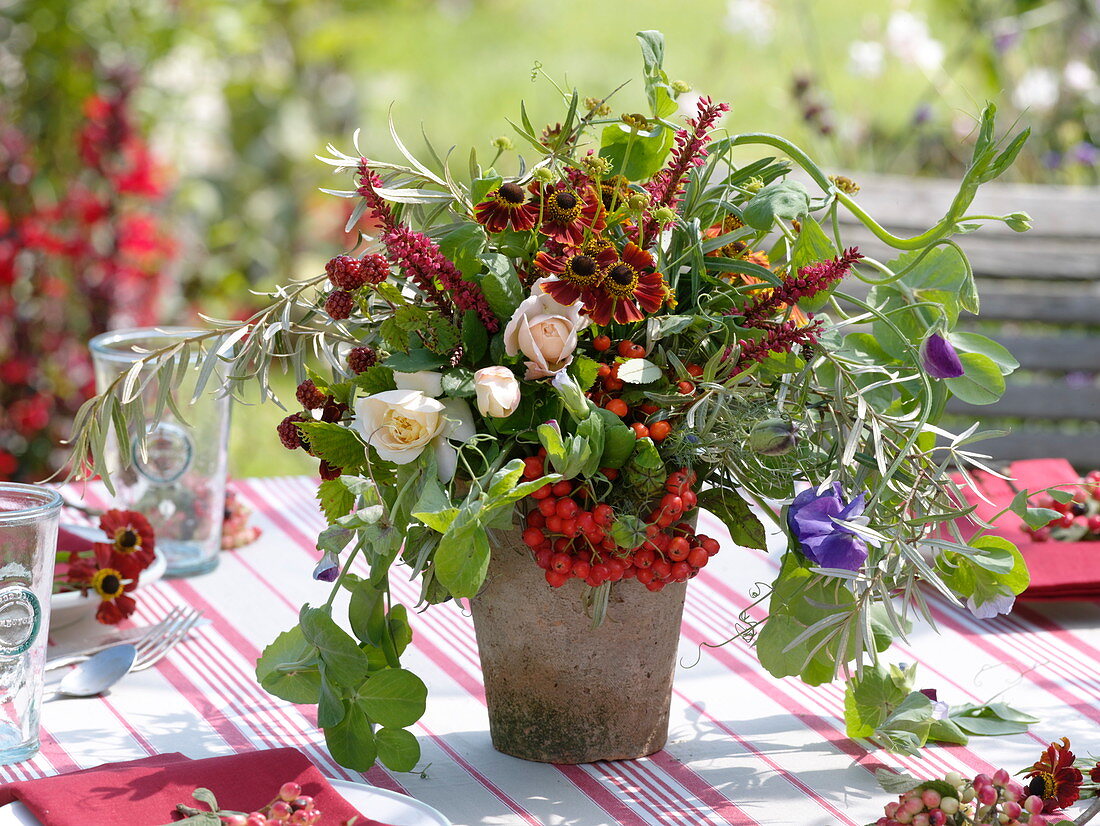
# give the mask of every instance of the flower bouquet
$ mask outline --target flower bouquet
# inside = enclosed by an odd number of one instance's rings
[[[796,675],[813,684],[862,675],[925,608],[925,586],[958,604],[1003,606],[1027,586],[1027,570],[1012,544],[982,531],[964,540],[957,523],[971,512],[948,471],[982,467],[977,425],[956,436],[936,425],[951,394],[978,404],[996,400],[1016,363],[1002,347],[981,335],[953,332],[960,315],[979,309],[972,273],[956,240],[991,218],[966,214],[976,189],[1008,168],[1027,135],[997,139],[992,105],[981,114],[971,164],[945,217],[913,239],[896,237],[862,211],[849,179],[829,176],[799,148],[774,134],[729,133],[719,126],[728,109],[665,75],[661,34],[641,32],[647,114],[614,114],[614,99],[562,91],[564,113],[546,129],[537,127],[524,107],[512,127],[532,156],[511,161],[512,140],[497,139],[492,162],[453,163],[430,147],[417,159],[393,133],[403,165],[334,149],[321,160],[352,179],[352,188],[325,190],[354,204],[347,226],[362,228],[361,247],[331,259],[323,274],[279,287],[268,306],[244,322],[221,322],[182,345],[146,355],[163,384],[200,349],[207,378],[227,362],[225,392],[240,394],[255,382],[268,397],[271,365],[288,363],[298,376],[297,408],[278,428],[284,447],[308,452],[321,462],[318,498],[330,525],[318,538],[316,578],[334,583],[327,603],[303,607],[298,625],[276,638],[257,664],[264,688],[291,702],[314,703],[334,758],[353,768],[412,769],[420,754],[410,727],[423,713],[427,686],[400,661],[412,635],[405,606],[393,600],[387,581],[398,563],[421,582],[421,604],[472,599],[484,661],[508,670],[508,657],[486,657],[498,630],[531,643],[557,633],[552,655],[519,666],[544,687],[526,708],[500,708],[510,677],[486,674],[495,743],[526,756],[524,747],[502,742],[504,724],[538,739],[560,729],[569,740],[578,708],[592,701],[596,726],[613,729],[639,670],[663,673],[644,700],[653,708],[635,755],[661,747],[684,586],[720,548],[719,540],[696,532],[696,509],[704,507],[726,523],[735,545],[765,549],[765,520],[786,538],[765,622],[729,617],[732,631],[754,639],[761,662],[776,677]],[[107,434],[126,428],[140,440],[146,415],[135,381],[123,377],[81,412],[74,447],[99,472]],[[838,211],[851,212],[898,255],[888,262],[868,258],[839,238]],[[534,744],[537,760],[629,756],[630,749],[547,755]],[[588,687],[553,691],[560,664]],[[576,625],[539,626],[543,612],[576,617]],[[918,748],[930,734],[926,727],[898,746]],[[309,353],[328,364],[325,376],[306,367]],[[616,632],[654,641],[617,646]],[[583,660],[565,663],[570,649],[585,649]],[[495,598],[501,590],[513,594],[511,610]],[[1000,219],[1022,230],[1026,215]],[[614,662],[605,684],[596,672]]]

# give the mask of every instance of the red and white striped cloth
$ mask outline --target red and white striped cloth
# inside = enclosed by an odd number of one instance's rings
[[[966,774],[1029,765],[1050,739],[1068,735],[1080,751],[1100,751],[1100,605],[1075,603],[1020,607],[1010,616],[982,622],[931,597],[940,635],[922,625],[892,652],[897,661],[920,662],[920,686],[935,687],[947,702],[985,701],[996,696],[1043,719],[1027,736],[973,739],[968,747],[931,747],[919,758],[898,757],[844,737],[842,686],[812,688],[792,679],[776,680],[761,669],[750,646],[738,638],[717,649],[703,645],[728,640],[755,584],[774,577],[776,557],[734,546],[719,522],[704,514],[699,529],[723,540],[724,548],[689,587],[668,746],[645,760],[569,767],[528,763],[499,754],[491,748],[472,621],[452,603],[413,616],[414,640],[406,664],[426,679],[430,692],[427,715],[415,728],[423,750],[422,773],[399,775],[375,768],[365,782],[412,795],[444,812],[457,826],[529,824],[533,826],[719,826],[723,824],[863,824],[877,819],[889,797],[877,789],[873,771],[883,765],[927,777],[954,769]],[[237,480],[235,485],[264,532],[259,543],[224,555],[216,572],[194,579],[162,581],[140,591],[138,624],[155,622],[176,605],[196,605],[211,620],[155,668],[129,676],[106,697],[45,704],[42,752],[26,764],[0,768],[0,780],[22,779],[174,750],[198,757],[290,745],[300,748],[333,778],[365,779],[334,764],[315,725],[315,710],[274,699],[257,686],[252,668],[263,646],[294,623],[302,601],[322,602],[328,587],[309,578],[318,555],[313,542],[323,522],[314,499],[315,482],[304,477]],[[409,606],[416,602],[417,585],[395,575],[392,588]],[[67,493],[102,506],[102,489],[93,485]]]

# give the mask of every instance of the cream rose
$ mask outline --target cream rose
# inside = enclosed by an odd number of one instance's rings
[[[530,296],[521,303],[506,326],[504,337],[506,351],[509,356],[522,352],[528,357],[526,379],[534,379],[552,376],[564,369],[571,363],[577,343],[577,333],[591,323],[589,319],[581,315],[581,306],[579,302],[567,307],[560,304],[552,297],[542,292]]]
[[[419,391],[398,389],[384,392],[360,399],[356,404],[354,427],[377,452],[381,459],[399,464],[406,464],[414,460],[441,435],[449,431],[453,425],[444,417],[445,405]]]
[[[506,418],[516,411],[521,399],[521,392],[519,383],[510,369],[503,366],[491,366],[474,372],[474,378],[477,406],[482,415],[499,418]]]
[[[399,372],[395,371],[394,376],[396,387],[401,390],[416,390],[432,398],[438,398],[442,393],[442,374],[431,371],[422,371],[410,373]]]

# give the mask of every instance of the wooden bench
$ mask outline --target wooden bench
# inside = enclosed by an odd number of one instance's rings
[[[1033,229],[1019,234],[1000,224],[989,224],[977,233],[955,237],[971,259],[981,295],[981,314],[977,318],[964,314],[959,327],[987,334],[1008,347],[1022,365],[1009,379],[1006,392],[998,404],[976,407],[952,399],[948,411],[964,427],[976,417],[988,428],[1011,430],[1009,435],[977,446],[1000,462],[1039,457],[1066,457],[1081,471],[1100,467],[1100,189],[993,184],[983,187],[969,212],[976,214],[1002,214],[1019,211],[1031,214]],[[852,175],[862,187],[856,199],[877,220],[897,234],[912,236],[932,226],[943,214],[957,190],[945,181],[884,176]],[[866,252],[882,261],[896,256],[855,221],[845,221],[846,234]]]

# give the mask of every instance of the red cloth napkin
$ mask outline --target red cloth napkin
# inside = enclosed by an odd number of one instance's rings
[[[304,794],[313,797],[317,808],[324,813],[323,824],[336,826],[357,815],[356,826],[385,826],[364,817],[345,801],[306,756],[293,747],[195,760],[178,753],[159,755],[129,762],[110,764],[62,775],[0,786],[0,806],[18,799],[46,826],[86,826],[100,824],[125,824],[129,826],[164,826],[182,818],[174,810],[179,802],[205,809],[191,797],[197,787],[212,789],[221,808],[248,812],[269,804],[285,781],[300,783]]]
[[[1034,542],[1025,531],[1022,519],[1008,512],[996,522],[993,533],[1016,543],[1028,566],[1031,579],[1029,587],[1019,598],[1023,600],[1049,601],[1058,600],[1090,600],[1100,597],[1100,542],[1062,542],[1056,541]],[[977,506],[976,515],[988,521],[999,511],[1007,507],[1019,489],[1034,492],[1053,486],[1071,483],[1080,477],[1066,459],[1054,458],[1014,462],[1008,472],[1013,478],[1012,483],[976,470],[972,476],[992,505],[976,497],[972,491],[966,491],[969,503]]]

